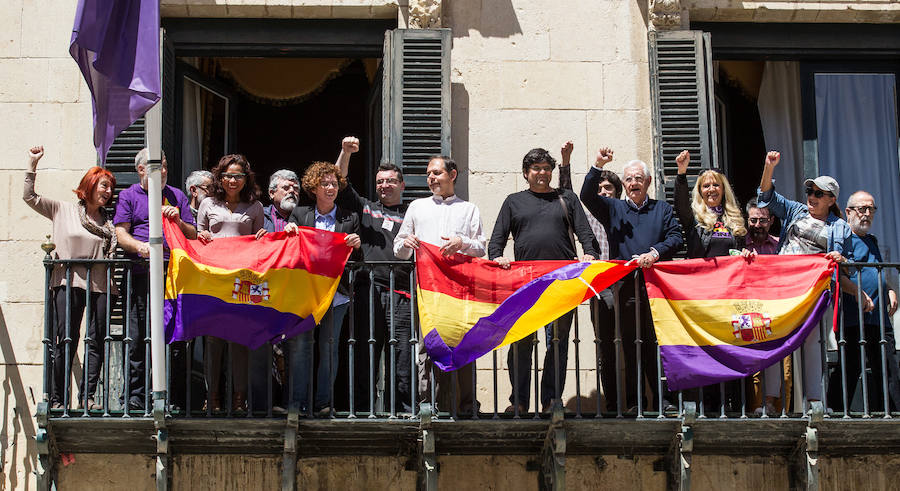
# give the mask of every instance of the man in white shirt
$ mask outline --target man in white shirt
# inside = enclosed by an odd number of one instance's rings
[[[438,246],[442,253],[449,256],[458,252],[475,257],[485,256],[486,240],[483,233],[479,209],[473,204],[455,196],[455,182],[458,172],[455,162],[447,156],[435,156],[430,159],[426,171],[428,185],[434,196],[415,200],[409,205],[402,225],[394,240],[393,251],[398,258],[408,259],[423,241]],[[456,371],[459,387],[456,391],[459,413],[470,413],[478,410],[473,391],[473,370],[471,364]],[[429,383],[430,361],[423,349],[419,354],[419,400],[428,400],[430,393]],[[450,396],[451,374],[435,369],[435,399],[446,399]]]

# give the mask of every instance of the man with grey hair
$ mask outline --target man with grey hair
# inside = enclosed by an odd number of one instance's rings
[[[281,169],[272,174],[269,181],[268,192],[272,203],[264,208],[264,229],[268,232],[278,232],[283,230],[292,211],[297,205],[299,201],[299,194],[300,182],[296,173],[287,169]]]
[[[190,200],[190,209],[196,223],[197,213],[201,202],[211,193],[212,187],[213,176],[211,172],[204,170],[196,170],[191,173],[185,181],[185,190]]]
[[[895,347],[894,331],[890,321],[898,306],[898,296],[885,279],[886,271],[880,277],[875,267],[864,267],[858,276],[855,268],[850,268],[849,277],[841,276],[841,288],[843,292],[843,337],[846,342],[845,359],[847,390],[851,398],[862,397],[861,373],[866,376],[870,408],[876,410],[884,409],[883,366],[887,367],[887,381],[889,398],[896,410],[900,408],[900,372]],[[845,210],[852,232],[850,239],[851,249],[843,251],[850,261],[865,263],[877,263],[883,261],[876,237],[869,233],[877,209],[873,195],[864,191],[858,191],[849,196]],[[841,384],[833,382],[831,400],[834,407],[843,407],[843,401],[838,402]],[[858,293],[864,303],[862,316],[857,301],[857,288],[860,284],[863,291]],[[885,353],[882,361],[881,342],[882,338],[881,323],[882,319],[884,327]],[[863,370],[861,347],[865,350],[865,366],[871,370],[871,377]],[[862,403],[852,404],[852,410],[862,410]],[[860,317],[863,325],[860,329]]]
[[[646,164],[639,160],[631,160],[624,168],[623,180],[626,199],[622,200],[605,197],[596,192],[602,179],[601,172],[603,167],[613,160],[613,152],[608,146],[599,150],[594,164],[586,176],[580,195],[582,202],[607,230],[611,258],[636,261],[641,268],[648,268],[658,261],[671,259],[682,245],[682,231],[671,204],[648,198],[648,192],[652,179]],[[622,279],[618,308],[625,354],[633,353],[634,346],[640,346],[643,372],[649,379],[652,392],[656,392],[659,374],[656,359],[656,337],[652,325],[647,295],[640,269]],[[629,407],[637,403],[637,387],[644,382],[638,379],[636,362],[626,363],[626,400]],[[638,295],[641,310],[639,327],[634,320]],[[668,409],[669,404],[665,393],[658,396],[663,397],[663,408]],[[635,343],[638,331],[642,342]],[[639,286],[635,290],[636,277]]]
[[[149,219],[148,170],[149,150],[145,147],[135,156],[135,165],[140,181],[120,192],[113,221],[116,228],[117,241],[129,258],[136,260],[149,257]],[[127,346],[128,360],[129,393],[124,395],[122,402],[130,409],[147,409],[145,393],[145,351],[144,340],[146,335],[149,281],[148,269],[145,263],[139,262],[132,267],[130,287],[130,309],[127,336],[133,341]],[[167,160],[163,152],[161,164],[162,195],[154,198],[162,200],[162,215],[177,221],[181,230],[188,239],[196,239],[197,234],[188,199],[178,188],[166,184],[167,174]],[[184,396],[184,372],[173,371],[170,400],[174,406],[181,406]],[[174,367],[185,367],[183,348],[184,343],[172,343],[172,362]],[[164,258],[168,261],[169,251],[164,238]]]

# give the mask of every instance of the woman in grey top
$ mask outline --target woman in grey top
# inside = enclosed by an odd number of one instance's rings
[[[841,212],[837,204],[839,186],[836,180],[828,175],[805,180],[807,200],[805,204],[787,199],[775,191],[772,181],[773,172],[780,159],[780,153],[772,151],[767,154],[757,198],[760,208],[767,207],[772,215],[781,219],[783,223],[778,253],[782,255],[817,254],[823,253],[838,264],[847,260],[842,255],[845,250],[849,250],[851,229],[848,223],[841,218]],[[803,371],[804,389],[808,402],[822,400],[822,366],[819,329],[813,329],[803,343]],[[780,396],[782,375],[780,364],[775,364],[765,370],[766,414],[774,413],[774,399]]]
[[[88,409],[102,409],[94,403],[93,396],[98,382],[103,355],[107,313],[107,293],[116,295],[115,284],[107,282],[107,265],[99,264],[90,268],[90,285],[88,285],[88,267],[73,264],[68,273],[65,265],[59,263],[53,268],[50,284],[55,323],[55,331],[51,337],[52,374],[50,396],[50,408],[61,408],[64,401],[65,379],[68,375],[66,366],[71,367],[80,334],[81,319],[86,306],[90,309],[90,322],[87,328],[84,365],[87,371],[87,393],[84,389],[84,379],[79,385],[79,407],[84,407],[85,401]],[[103,208],[111,198],[116,180],[108,170],[96,166],[89,169],[74,192],[78,198],[78,203],[58,201],[38,195],[34,189],[37,164],[44,154],[43,146],[36,146],[29,150],[29,170],[26,174],[23,199],[32,209],[52,220],[53,239],[56,245],[55,259],[105,259],[113,257],[116,246],[116,236],[110,213]],[[67,359],[65,341],[68,337],[72,340]],[[66,323],[66,300],[69,296],[68,327]],[[71,287],[70,294],[66,294],[67,285]]]
[[[261,192],[255,182],[255,175],[244,155],[232,154],[223,156],[213,170],[213,190],[210,196],[203,200],[199,207],[197,217],[198,238],[201,243],[206,244],[217,238],[245,235],[256,235],[257,239],[265,235],[263,206],[257,199]],[[206,343],[206,354],[208,394],[208,407],[215,411],[221,410],[222,406],[221,368],[225,345],[225,340],[209,336]],[[248,348],[235,343],[228,343],[231,347],[233,388],[232,409],[237,410],[246,410],[246,399],[248,379]]]

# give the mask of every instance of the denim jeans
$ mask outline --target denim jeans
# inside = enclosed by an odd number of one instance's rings
[[[337,375],[340,335],[344,317],[349,307],[349,303],[331,307],[315,329],[319,339],[319,361],[317,369],[314,409],[320,409],[331,405],[333,384]],[[290,389],[288,403],[290,408],[300,407],[301,412],[309,411],[310,387],[312,379],[314,332],[310,330],[287,341],[290,367],[289,382]]]

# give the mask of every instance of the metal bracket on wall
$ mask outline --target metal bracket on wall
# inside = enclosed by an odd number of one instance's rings
[[[296,487],[297,459],[297,441],[299,421],[299,408],[295,407],[289,409],[286,421],[286,425],[284,434],[284,438],[281,489],[284,491],[294,491]]]
[[[810,405],[809,421],[804,433],[791,455],[790,462],[792,476],[790,485],[791,489],[819,490],[818,463],[818,437],[816,425],[824,421],[824,404],[820,401],[812,401]]]
[[[153,393],[153,416],[156,433],[155,437],[157,445],[156,474],[156,487],[158,491],[165,491],[169,489],[170,465],[168,443],[168,433],[166,425],[166,396],[164,391],[162,394]]]
[[[669,462],[669,469],[668,490],[690,491],[693,444],[693,431],[692,426],[697,420],[697,403],[689,401],[684,403],[680,431],[674,437],[670,446],[667,458]]]
[[[44,401],[37,404],[35,417],[38,425],[35,437],[39,463],[37,468],[34,472],[37,482],[37,489],[40,491],[48,491],[56,489],[55,482],[55,459],[53,459],[54,447],[53,437],[49,429],[49,402]]]
[[[566,489],[566,474],[565,470],[566,456],[566,433],[564,425],[564,408],[558,400],[553,407],[550,425],[546,434],[541,453],[541,469],[539,473],[539,489],[556,491]]]
[[[421,403],[419,414],[420,426],[419,462],[418,469],[417,489],[425,491],[436,491],[438,488],[438,475],[439,467],[436,455],[435,435],[432,429],[432,424],[433,410],[431,404]]]

